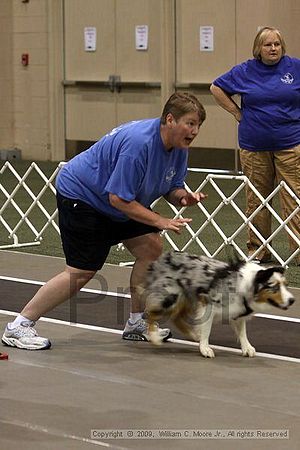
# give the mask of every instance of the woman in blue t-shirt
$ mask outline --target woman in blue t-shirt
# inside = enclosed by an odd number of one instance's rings
[[[274,185],[284,181],[300,199],[300,64],[300,60],[286,55],[286,45],[280,31],[272,27],[263,27],[256,35],[253,46],[253,54],[254,58],[237,65],[214,81],[210,89],[218,104],[234,116],[238,123],[238,135],[242,170],[254,186],[264,198],[268,197],[274,189]],[[270,260],[271,254],[269,249],[265,246],[261,248],[263,242],[250,227],[248,243],[249,258],[253,255],[257,262],[266,262]],[[267,208],[263,208],[250,220],[257,230],[265,240],[271,235],[271,215]],[[283,186],[280,191],[280,199],[283,219],[287,218],[297,208],[297,204]],[[246,213],[248,217],[262,204],[251,188],[247,187],[247,208]],[[299,240],[300,220],[300,214],[295,214],[288,222],[288,227]],[[299,246],[293,237],[289,235],[291,251],[299,250]],[[236,94],[240,95],[241,107],[231,97]],[[298,265],[300,261],[300,253],[295,255]]]
[[[148,340],[148,327],[143,317],[144,299],[139,288],[143,281],[149,264],[157,258],[162,251],[162,239],[159,231],[165,230],[180,233],[183,228],[192,219],[179,217],[171,218],[165,217],[151,210],[152,202],[162,196],[169,202],[178,207],[195,205],[207,196],[203,193],[186,191],[184,182],[187,170],[188,148],[197,135],[206,115],[205,109],[193,94],[176,92],[170,97],[165,105],[160,118],[140,120],[121,125],[110,132],[91,147],[68,162],[59,173],[56,184],[60,231],[66,262],[64,270],[46,283],[27,304],[13,322],[8,323],[1,340],[8,346],[31,350],[47,349],[51,346],[50,339],[38,335],[33,325],[40,317],[73,296],[103,267],[111,247],[121,241],[135,259],[130,278],[131,311],[122,336],[128,340]],[[163,340],[167,340],[171,334],[169,328],[159,328],[158,332]]]

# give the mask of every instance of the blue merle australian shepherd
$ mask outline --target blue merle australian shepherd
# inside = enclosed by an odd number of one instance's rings
[[[183,252],[172,252],[164,254],[149,267],[144,292],[146,304],[146,311],[145,316],[148,322],[149,330],[149,340],[153,343],[159,345],[161,341],[156,322],[161,319],[170,319],[181,332],[199,343],[200,353],[205,357],[214,358],[214,353],[209,344],[209,338],[212,324],[214,319],[230,322],[240,343],[243,355],[251,357],[255,356],[255,349],[248,340],[246,332],[246,321],[253,313],[266,311],[269,306],[279,308],[284,310],[294,303],[294,296],[287,290],[283,267],[272,267],[266,268],[251,262],[245,262],[239,261],[232,263],[223,262],[203,256],[190,255]]]

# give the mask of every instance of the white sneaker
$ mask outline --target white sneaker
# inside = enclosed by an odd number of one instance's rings
[[[48,339],[43,337],[39,337],[36,331],[33,327],[35,324],[35,322],[22,322],[20,325],[10,330],[7,326],[2,337],[2,343],[5,345],[22,349],[31,350],[38,350],[47,349],[51,347],[51,343]]]
[[[129,319],[126,324],[125,328],[123,332],[122,338],[126,340],[143,341],[150,342],[147,323],[144,319],[139,319],[136,323],[132,324]],[[166,341],[168,339],[172,336],[170,329],[166,328],[159,328],[159,334],[162,341]]]

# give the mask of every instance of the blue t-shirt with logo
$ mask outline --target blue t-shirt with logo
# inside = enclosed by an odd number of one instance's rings
[[[280,150],[291,148],[300,144],[300,59],[284,56],[276,65],[267,65],[256,59],[252,59],[235,66],[228,72],[216,79],[213,84],[221,88],[230,95],[239,94],[241,99],[242,118],[238,128],[239,146],[244,149],[252,151]]]
[[[73,158],[59,172],[56,183],[57,190],[63,195],[69,198],[82,200],[99,211],[109,216],[114,220],[129,220],[126,215],[110,205],[109,198],[109,193],[115,194],[124,200],[129,202],[135,200],[147,208],[158,198],[179,187],[183,187],[187,170],[188,150],[183,148],[174,148],[170,151],[165,150],[160,133],[160,119],[156,118],[130,122],[117,127],[88,149]]]

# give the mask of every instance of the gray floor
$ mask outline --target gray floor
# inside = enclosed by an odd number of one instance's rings
[[[43,450],[84,449],[99,447],[133,449],[272,449],[298,449],[300,440],[300,393],[299,360],[258,356],[253,359],[248,359],[225,349],[217,349],[215,360],[207,360],[199,356],[197,347],[179,342],[170,342],[159,348],[153,347],[149,344],[122,341],[119,330],[104,331],[41,320],[38,324],[39,334],[52,337],[53,345],[51,351],[33,352],[1,347],[0,351],[9,353],[9,361],[0,361],[1,430],[0,435],[1,449]],[[63,261],[58,258],[41,257],[0,251],[0,276],[45,281],[63,267]],[[102,430],[134,430],[136,438],[144,434],[142,430],[161,430],[174,430],[181,439],[104,439],[99,431],[97,436],[91,436],[91,430]],[[113,291],[127,286],[131,269],[106,266],[102,275],[107,280],[108,290]],[[289,439],[259,439],[241,438],[244,430],[259,438],[259,432],[267,430],[288,430]],[[193,429],[203,435],[207,429],[215,438],[189,439],[184,437],[184,431],[191,437]],[[2,310],[0,314],[1,330],[12,317]],[[287,314],[299,318],[299,301]],[[89,287],[99,289],[99,281],[95,280]]]

